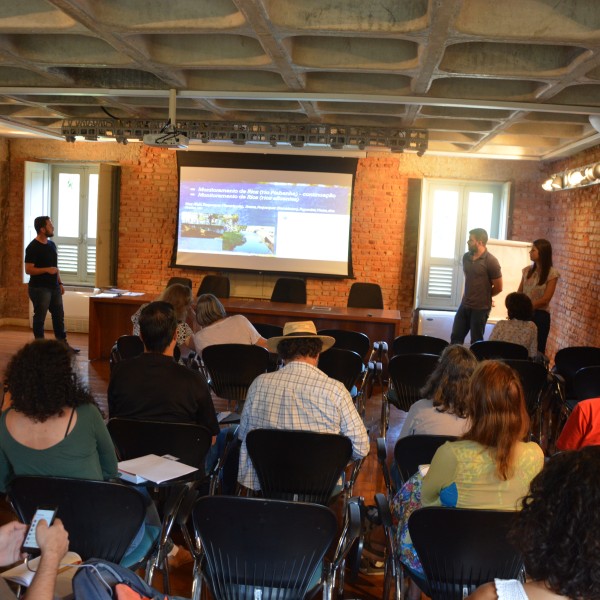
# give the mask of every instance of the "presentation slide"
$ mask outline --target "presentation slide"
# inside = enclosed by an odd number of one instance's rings
[[[176,265],[186,267],[192,266],[226,270],[248,270],[342,276],[348,276],[349,269],[352,174],[319,172],[181,166],[177,236]]]

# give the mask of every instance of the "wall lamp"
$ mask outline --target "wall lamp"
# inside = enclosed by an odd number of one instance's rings
[[[577,188],[600,184],[600,162],[568,170],[551,175],[542,185],[543,190],[552,192]]]

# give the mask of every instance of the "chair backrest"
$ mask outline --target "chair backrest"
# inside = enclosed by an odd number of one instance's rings
[[[356,282],[352,284],[349,294],[347,303],[347,307],[382,309],[384,308],[382,293],[381,288],[378,284],[372,283]]]
[[[600,366],[598,365],[585,367],[578,370],[573,378],[573,386],[575,398],[579,401],[587,399],[600,397]]]
[[[306,304],[306,284],[304,280],[296,278],[279,278],[276,282],[271,297],[271,302],[282,302],[302,304]]]
[[[600,348],[587,346],[575,346],[561,349],[556,354],[554,359],[555,363],[553,370],[561,376],[565,381],[565,396],[570,399],[575,397],[575,393],[573,387],[573,379],[578,370],[584,367],[600,365]]]
[[[202,475],[204,471],[204,462],[212,443],[212,432],[207,428],[201,425],[185,423],[175,423],[117,418],[113,418],[108,421],[107,426],[120,460],[127,460],[150,454],[162,456],[166,454],[176,457],[181,463],[198,468]]]
[[[481,340],[472,344],[470,348],[479,361],[490,359],[511,359],[526,360],[528,357],[528,350],[524,346],[510,342],[495,340]]]
[[[394,448],[394,459],[397,465],[403,481],[407,481],[418,469],[420,465],[430,464],[433,457],[438,448],[446,442],[456,440],[457,436],[441,435],[411,435],[398,439]]]
[[[404,354],[395,356],[389,361],[388,370],[390,381],[396,393],[396,399],[389,392],[387,396],[389,401],[396,405],[401,410],[408,411],[413,403],[420,399],[420,390],[426,382],[429,376],[434,370],[438,364],[439,356],[434,354],[417,353],[419,354]]]
[[[441,355],[443,351],[449,344],[446,340],[432,336],[424,335],[403,335],[395,338],[392,345],[392,355],[406,354],[423,353]]]
[[[20,520],[26,523],[30,522],[38,505],[58,506],[57,516],[61,519],[69,535],[69,547],[84,559],[97,558],[119,563],[144,521],[146,510],[146,498],[133,487],[117,483],[56,477],[27,476],[17,477],[9,484],[7,492],[11,503]]]
[[[353,351],[359,354],[363,360],[365,360],[370,351],[371,343],[369,337],[364,333],[350,330],[336,329],[325,329],[317,331],[321,335],[327,335],[335,339],[335,348],[349,350]]]
[[[269,353],[266,348],[254,345],[240,344],[219,344],[206,347],[202,353],[202,359],[210,377],[210,383],[215,393],[220,397],[231,401],[244,402],[249,387],[256,377],[267,370],[269,363]]]
[[[343,383],[347,390],[351,391],[362,371],[364,365],[362,359],[359,354],[353,351],[333,347],[319,355],[318,368],[330,377]]]
[[[266,339],[283,335],[283,327],[278,325],[262,323],[252,323],[252,324],[260,335]]]
[[[433,507],[426,507],[413,512],[408,523],[410,535],[425,572],[429,589],[426,593],[433,600],[461,600],[481,585],[495,579],[517,579],[523,566],[522,555],[507,541],[507,534],[517,513],[510,512]]]
[[[533,417],[539,407],[543,393],[549,384],[548,372],[542,364],[529,360],[505,359],[502,361],[511,366],[519,375],[524,392],[527,409],[530,417]]]
[[[193,509],[192,515],[195,534],[200,540],[205,556],[203,572],[215,600],[223,600],[231,598],[273,600],[301,600],[306,597],[322,563],[325,553],[336,537],[337,525],[335,516],[331,510],[320,505],[238,497],[210,496],[199,499]]]
[[[352,456],[352,444],[349,438],[336,434],[318,433],[307,431],[299,431],[268,429],[256,429],[249,432],[246,437],[246,446],[259,480],[263,495],[268,498],[327,504],[340,477]]]
[[[144,351],[144,345],[142,339],[136,335],[123,335],[118,338],[116,343],[118,352],[121,360],[132,358],[141,355]]]
[[[171,277],[168,281],[166,287],[168,287],[172,285],[177,284],[183,285],[187,287],[192,288],[192,281],[190,278],[182,277]]]
[[[202,280],[198,289],[197,296],[202,294],[209,293],[219,298],[230,298],[230,281],[228,277],[216,275],[206,275]]]

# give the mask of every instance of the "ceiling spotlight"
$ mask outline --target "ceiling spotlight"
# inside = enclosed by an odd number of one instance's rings
[[[116,142],[121,144],[126,145],[128,144],[128,140],[127,137],[121,135],[117,135],[116,138]]]
[[[75,143],[76,139],[75,135],[65,135],[65,141],[68,143]]]
[[[596,164],[589,166],[585,169],[585,176],[589,181],[593,181],[599,179],[600,179],[600,163],[596,163]]]
[[[291,146],[296,148],[300,148],[304,147],[304,142],[302,141],[292,141],[291,144]]]
[[[335,150],[342,150],[344,145],[341,143],[334,142],[330,144],[330,147]]]
[[[581,184],[586,178],[585,173],[581,170],[574,170],[569,172],[566,178],[569,186],[577,186]]]

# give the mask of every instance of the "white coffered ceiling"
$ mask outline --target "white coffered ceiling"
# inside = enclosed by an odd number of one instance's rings
[[[228,121],[334,125],[342,127],[419,128],[429,132],[428,153],[449,153],[539,159],[565,156],[600,142],[600,135],[589,124],[589,115],[600,115],[600,2],[596,0],[0,0],[0,135],[11,137],[28,135],[60,137],[63,119],[168,119],[169,89],[177,89],[177,119],[184,121]]]

